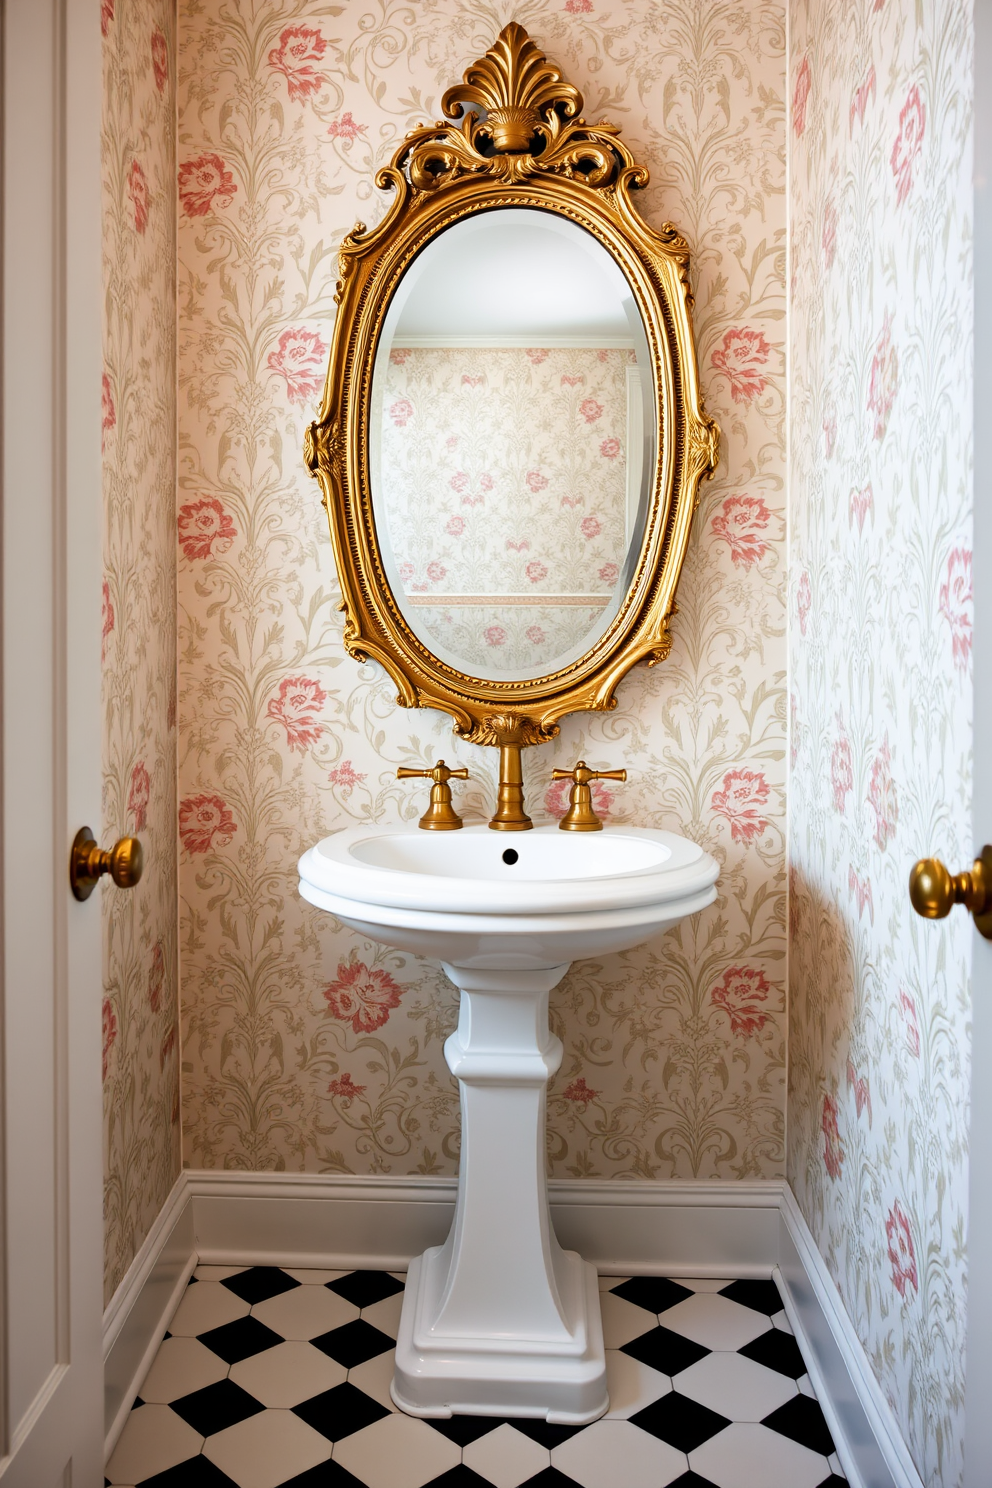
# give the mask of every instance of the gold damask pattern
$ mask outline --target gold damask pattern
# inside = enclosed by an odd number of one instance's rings
[[[703,487],[664,668],[636,668],[619,687],[616,712],[566,718],[553,745],[524,752],[527,798],[536,818],[563,813],[568,783],[550,781],[552,766],[628,767],[628,784],[596,783],[597,814],[686,832],[722,862],[719,903],[649,947],[575,967],[552,998],[566,1057],[550,1098],[549,1155],[555,1173],[630,1177],[778,1175],[784,1166],[784,595],[783,591],[784,27],[780,5],[633,3],[602,17],[589,0],[384,3],[377,11],[297,0],[250,8],[193,0],[180,9],[180,563],[181,867],[186,1159],[195,1165],[344,1172],[455,1172],[458,1143],[457,1095],[440,1047],[455,1018],[455,993],[435,966],[360,940],[299,901],[294,862],[323,833],[358,822],[414,820],[422,806],[394,770],[444,757],[473,776],[454,788],[456,810],[492,814],[496,756],[452,739],[450,718],[395,708],[395,689],[376,665],[347,660],[325,515],[298,455],[324,380],[340,245],[356,220],[382,211],[372,180],[416,123],[439,116],[441,91],[516,18],[584,93],[586,118],[620,121],[629,151],[652,172],[639,207],[655,228],[675,219],[692,246],[700,365],[708,406],[725,432],[717,478]],[[323,426],[316,453],[329,471],[341,460],[341,432]],[[495,741],[515,725],[496,708],[484,727]]]

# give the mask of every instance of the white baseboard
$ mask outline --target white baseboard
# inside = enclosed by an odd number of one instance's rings
[[[561,1243],[594,1263],[602,1274],[716,1277],[775,1277],[852,1488],[924,1488],[890,1409],[788,1185],[783,1180],[626,1182],[613,1180],[553,1180],[549,1186],[553,1222]],[[445,1239],[454,1211],[455,1179],[427,1177],[408,1178],[186,1170],[105,1313],[105,1340],[108,1453],[112,1448],[193,1268],[198,1264],[264,1264],[335,1269],[405,1269],[412,1257]]]

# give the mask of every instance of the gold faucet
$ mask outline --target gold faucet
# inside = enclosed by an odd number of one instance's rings
[[[555,769],[552,775],[552,780],[569,779],[574,782],[570,795],[569,808],[559,824],[561,830],[576,831],[597,831],[603,829],[603,824],[593,809],[590,782],[603,779],[626,781],[626,770],[596,772],[588,768],[584,760],[580,760],[571,771]]]
[[[450,770],[442,759],[433,769],[419,770],[402,767],[397,770],[397,779],[412,778],[427,778],[433,781],[428,809],[418,822],[421,829],[439,831],[460,829],[464,823],[453,809],[451,788],[447,782],[451,779],[469,779],[468,768]]]

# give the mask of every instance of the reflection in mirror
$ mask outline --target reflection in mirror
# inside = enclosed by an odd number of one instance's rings
[[[630,287],[612,257],[590,233],[554,213],[512,207],[464,218],[432,241],[403,277],[386,317],[373,379],[369,456],[374,518],[390,588],[409,627],[440,660],[479,678],[529,680],[556,670],[583,655],[610,626],[626,594],[638,555],[655,467],[655,396],[646,338]]]

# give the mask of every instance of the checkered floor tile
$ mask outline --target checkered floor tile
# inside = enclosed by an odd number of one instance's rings
[[[770,1488],[841,1488],[845,1480],[773,1281],[600,1278],[611,1406],[605,1418],[580,1429],[540,1421],[459,1416],[446,1420],[417,1420],[397,1412],[388,1394],[403,1288],[402,1275],[367,1271],[339,1272],[203,1266],[193,1276],[108,1465],[106,1482],[116,1488],[433,1488]]]

